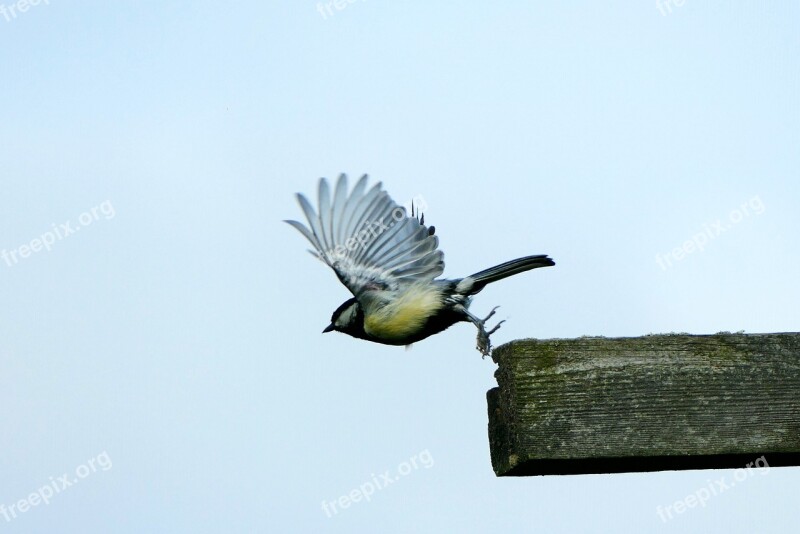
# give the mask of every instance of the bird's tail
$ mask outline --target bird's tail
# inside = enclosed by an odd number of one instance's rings
[[[481,271],[463,279],[458,285],[458,290],[463,290],[463,293],[474,294],[480,291],[488,284],[535,268],[551,266],[555,265],[554,261],[546,255],[536,255],[515,259]]]

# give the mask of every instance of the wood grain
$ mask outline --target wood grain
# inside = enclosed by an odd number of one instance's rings
[[[496,372],[498,387],[488,391],[490,448],[493,468],[498,476],[623,472],[744,467],[764,454],[770,466],[800,465],[800,333],[752,334],[723,333],[711,335],[668,334],[626,338],[583,337],[575,339],[519,340],[497,347],[492,356],[499,366]]]

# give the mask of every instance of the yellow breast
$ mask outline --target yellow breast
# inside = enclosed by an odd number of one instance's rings
[[[416,285],[411,287],[389,304],[367,314],[364,319],[364,331],[370,335],[389,341],[401,341],[419,331],[428,319],[442,307],[441,291],[436,287],[427,283],[423,285]]]

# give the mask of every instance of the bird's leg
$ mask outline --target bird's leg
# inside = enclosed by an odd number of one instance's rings
[[[482,354],[483,358],[491,354],[491,350],[490,335],[499,329],[504,320],[502,320],[489,331],[486,330],[485,323],[495,314],[496,310],[499,306],[496,306],[484,319],[480,319],[473,314],[469,312],[466,308],[462,308],[465,315],[469,321],[476,325],[478,329],[477,340],[477,348]]]

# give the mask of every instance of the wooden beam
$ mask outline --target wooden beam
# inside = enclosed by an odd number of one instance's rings
[[[492,356],[499,366],[495,374],[499,386],[488,391],[489,433],[492,464],[497,476],[631,472],[690,469],[741,468],[763,456],[770,466],[800,465],[800,333],[750,334],[721,333],[713,335],[672,334],[625,338],[584,337],[575,339],[517,340],[496,348]]]

